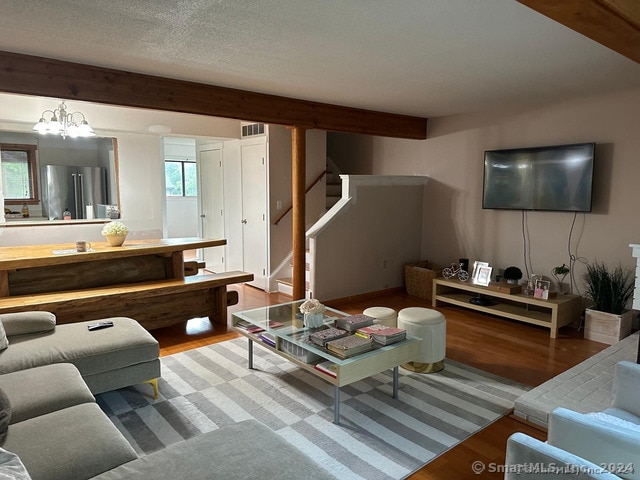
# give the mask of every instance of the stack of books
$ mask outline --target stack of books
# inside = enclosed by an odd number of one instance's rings
[[[334,378],[337,378],[337,365],[334,363],[330,361],[324,361],[315,365],[314,368]]]
[[[263,332],[258,335],[259,339],[264,343],[270,346],[275,348],[276,346],[276,340],[274,335],[266,332]]]
[[[355,314],[340,318],[335,321],[335,326],[342,329],[346,330],[350,332],[354,332],[358,329],[367,326],[372,325],[375,319],[372,317],[362,314]]]
[[[351,335],[346,337],[331,341],[326,344],[326,347],[329,352],[342,359],[349,358],[355,355],[370,351],[373,347],[372,339],[356,335]]]
[[[309,334],[309,339],[315,344],[319,346],[323,347],[329,342],[346,336],[348,333],[347,331],[332,327],[326,328]]]
[[[247,321],[240,319],[233,326],[240,329],[247,331],[249,333],[257,333],[262,332],[265,330],[264,329]]]
[[[373,325],[361,328],[356,331],[356,335],[365,338],[370,338],[374,341],[383,345],[387,345],[401,341],[406,339],[406,330],[401,328],[390,327],[380,324]]]

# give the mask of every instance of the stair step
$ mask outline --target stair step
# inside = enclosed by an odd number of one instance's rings
[[[293,278],[291,277],[285,277],[287,278],[283,278],[277,279],[277,283],[280,284],[291,287],[293,287]],[[309,289],[309,282],[305,282],[305,289]]]

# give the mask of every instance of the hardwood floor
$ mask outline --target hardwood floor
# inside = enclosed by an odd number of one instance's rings
[[[530,386],[536,386],[604,349],[607,345],[583,339],[582,333],[570,327],[561,328],[559,338],[550,339],[548,329],[490,316],[457,307],[438,308],[447,318],[447,357],[452,359]],[[488,469],[481,474],[482,478],[504,478],[502,473],[489,471],[491,465],[503,465],[507,437],[519,430],[544,441],[546,433],[513,417],[504,417],[442,455],[408,478],[412,480],[434,480],[478,478],[472,469],[473,462],[482,462]],[[237,337],[236,333],[230,329],[211,325],[208,319],[193,319],[186,324],[151,331],[160,343],[161,355],[167,355]],[[430,303],[425,300],[397,291],[369,297],[326,303],[332,307],[350,313],[360,313],[369,306],[387,306],[398,310],[411,306],[421,306],[431,308]],[[230,287],[239,292],[240,303],[230,308],[231,312],[291,301],[289,296],[281,294],[269,294],[249,286],[244,285]]]

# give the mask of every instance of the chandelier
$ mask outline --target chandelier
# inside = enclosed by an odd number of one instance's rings
[[[80,137],[92,137],[96,134],[86,120],[85,115],[80,112],[75,112],[71,113],[67,111],[67,107],[63,101],[56,110],[45,110],[42,114],[40,119],[33,128],[33,131],[43,134],[60,134],[64,139],[68,136],[73,138]],[[51,116],[47,119],[46,117],[47,113]]]

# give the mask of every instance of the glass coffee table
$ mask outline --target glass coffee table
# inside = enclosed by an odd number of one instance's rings
[[[334,385],[334,423],[339,425],[340,405],[340,387],[347,385],[389,369],[393,369],[393,398],[398,398],[398,366],[411,361],[419,356],[421,339],[409,336],[406,340],[385,346],[374,343],[374,349],[346,359],[340,359],[321,347],[309,341],[308,336],[312,330],[303,326],[303,316],[299,311],[299,307],[304,300],[253,309],[231,314],[234,329],[248,339],[248,368],[253,369],[253,347],[255,343],[281,356],[314,375]],[[328,307],[324,313],[324,325],[332,325],[335,319],[347,316],[348,314]]]

